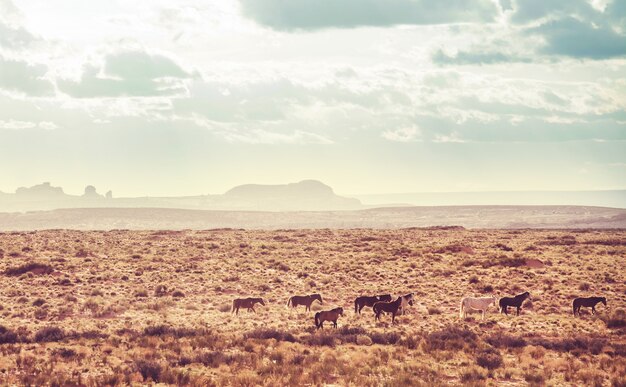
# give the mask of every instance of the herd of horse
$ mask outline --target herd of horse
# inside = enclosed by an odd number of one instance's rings
[[[393,324],[397,315],[403,314],[407,307],[413,305],[413,293],[402,295],[394,300],[390,294],[374,296],[360,296],[355,299],[354,306],[355,313],[360,315],[363,308],[371,306],[375,315],[375,321],[379,321],[383,313],[391,314]],[[516,315],[519,315],[523,302],[531,297],[529,292],[525,292],[512,297],[502,297],[498,300],[495,296],[483,297],[464,297],[460,304],[460,318],[464,320],[469,310],[481,311],[483,320],[487,309],[491,304],[498,305],[500,314],[508,315],[508,307],[516,308]],[[323,323],[327,321],[332,323],[337,329],[337,320],[344,314],[344,310],[341,306],[333,309],[317,312],[314,316],[315,325],[317,329],[323,328]],[[607,306],[606,297],[581,297],[573,300],[573,316],[580,315],[580,307],[590,307],[593,315],[596,313],[595,307],[599,302]],[[293,307],[304,306],[306,311],[311,311],[311,306],[316,300],[323,305],[323,300],[321,294],[312,294],[303,296],[293,296],[288,299],[287,306]],[[266,305],[262,298],[245,298],[233,300],[232,313],[238,314],[240,307],[256,313],[254,305],[259,304]]]

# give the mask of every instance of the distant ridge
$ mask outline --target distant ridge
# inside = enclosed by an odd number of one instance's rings
[[[99,194],[94,186],[86,186],[83,195],[67,195],[61,187],[54,187],[48,182],[30,187],[19,187],[14,194],[0,193],[0,212],[15,212],[77,208],[168,208],[210,210],[275,211],[312,211],[335,210],[351,210],[363,208],[358,199],[339,196],[334,193],[331,187],[315,180],[304,180],[299,182],[281,185],[246,184],[234,187],[222,195],[204,195],[181,197],[160,197],[114,198],[111,190],[104,195]]]
[[[579,229],[601,228],[606,229],[626,228],[626,210],[600,207],[565,206],[440,206],[436,207],[405,207],[383,208],[349,211],[302,211],[280,212],[248,211],[217,211],[150,208],[112,208],[68,209],[22,213],[0,213],[0,231],[21,231],[51,229],[109,230],[114,229],[138,229],[161,230],[232,228],[259,229],[354,228],[370,228],[389,229],[415,227],[449,226],[454,225],[470,228],[524,228]]]

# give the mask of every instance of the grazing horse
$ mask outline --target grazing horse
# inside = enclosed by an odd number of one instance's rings
[[[306,311],[310,311],[311,305],[315,300],[319,300],[320,304],[324,303],[320,294],[312,294],[305,296],[293,296],[289,299],[287,303],[287,308],[291,304],[292,307],[295,308],[299,305],[305,305]]]
[[[469,309],[480,310],[482,313],[482,319],[484,320],[486,310],[488,306],[492,304],[496,305],[496,297],[493,296],[489,297],[478,298],[470,297],[466,297],[461,300],[460,307],[460,318],[462,319],[466,317],[467,311]]]
[[[360,314],[362,309],[365,307],[372,307],[375,303],[380,301],[384,301],[388,302],[392,300],[390,293],[386,295],[372,296],[361,296],[356,298],[354,303],[355,307],[355,315],[356,313]]]
[[[574,316],[580,315],[580,308],[584,306],[585,307],[591,307],[592,311],[592,315],[596,313],[595,309],[595,305],[601,302],[606,306],[607,302],[605,297],[590,297],[586,298],[578,298],[574,299],[573,304],[573,312]]]
[[[374,304],[373,309],[375,313],[375,320],[380,320],[380,316],[383,312],[392,313],[392,323],[395,323],[395,318],[399,313],[401,309],[407,305],[413,305],[412,296],[407,295],[398,297],[395,301],[389,302],[384,301],[380,301]]]
[[[499,301],[499,307],[500,313],[504,313],[504,314],[508,315],[508,308],[509,306],[517,308],[517,314],[519,317],[521,307],[523,302],[528,298],[530,298],[530,292],[525,292],[513,297],[502,297]]]
[[[320,311],[315,314],[315,324],[317,329],[323,328],[323,323],[326,321],[331,321],[336,329],[337,327],[337,321],[340,315],[343,315],[343,307],[339,307],[328,311]]]
[[[256,313],[255,309],[254,311],[254,306],[256,303],[260,303],[261,305],[265,306],[265,304],[262,298],[245,298],[241,299],[237,299],[233,300],[232,313],[238,314],[240,308],[245,308],[252,311]]]

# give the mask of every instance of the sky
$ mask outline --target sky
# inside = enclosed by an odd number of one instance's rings
[[[6,192],[47,181],[77,195],[89,184],[118,196],[170,196],[221,193],[241,183],[279,184],[309,179],[321,180],[341,194],[367,194],[401,192],[626,189],[626,0],[451,0],[444,3],[427,0],[142,0],[0,0],[0,191]]]

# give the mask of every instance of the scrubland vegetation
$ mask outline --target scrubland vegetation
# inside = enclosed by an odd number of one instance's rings
[[[53,231],[0,233],[0,384],[63,385],[171,384],[182,385],[333,385],[377,386],[461,384],[468,385],[569,385],[626,386],[626,231],[564,230],[468,230],[454,228],[382,230],[294,230],[260,231],[226,230],[192,231],[113,231],[105,232]],[[461,322],[458,316],[459,301],[464,295],[513,295],[525,291],[532,293],[519,317],[499,315],[493,305],[483,322],[477,313]],[[370,308],[355,316],[353,303],[355,296],[391,293],[395,296],[413,291],[418,302],[392,326],[389,315],[376,324]],[[339,329],[314,330],[313,313],[342,305],[347,313],[339,319]],[[596,316],[585,308],[581,317],[572,317],[571,302],[576,296],[607,296],[608,308],[598,304]],[[321,293],[325,304],[314,303],[312,312],[285,307],[290,295]],[[263,297],[268,305],[256,307],[257,314],[241,311],[238,317],[230,313],[232,299],[239,297]]]

